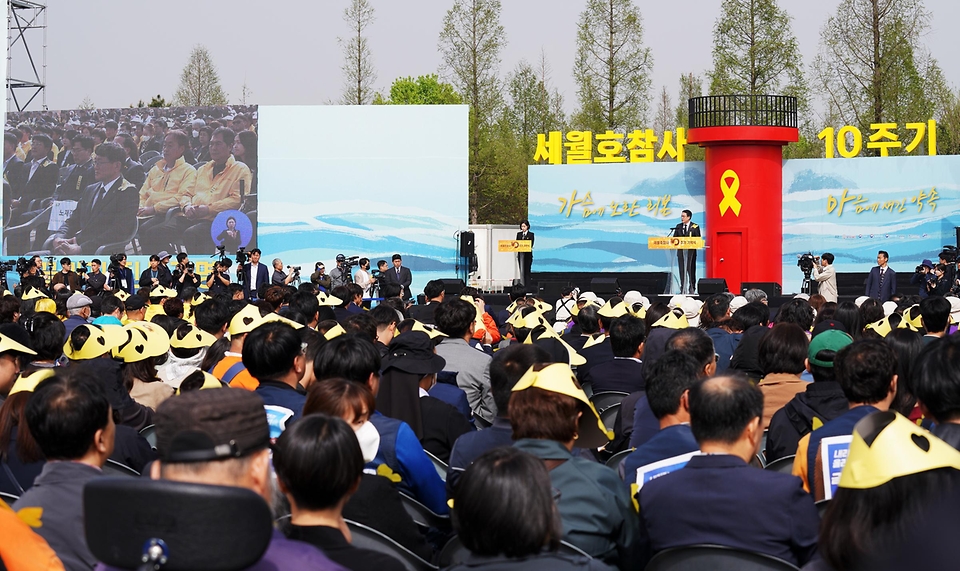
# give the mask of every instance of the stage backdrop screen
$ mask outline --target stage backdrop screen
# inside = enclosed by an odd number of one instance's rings
[[[673,272],[671,292],[680,290],[676,251],[647,249],[648,237],[666,236],[679,223],[682,210],[687,209],[693,213],[692,221],[703,226],[703,205],[705,190],[704,164],[699,162],[681,163],[634,163],[602,165],[529,166],[529,218],[536,237],[533,258],[533,272]],[[697,276],[703,277],[704,255],[697,256]]]
[[[3,195],[3,253],[11,257],[46,249],[52,254],[91,258],[125,251],[129,256],[185,251],[196,257],[213,254],[218,246],[224,246],[229,254],[239,247],[253,247],[256,241],[258,121],[257,106],[218,106],[13,112],[6,116],[7,133],[19,136],[14,156],[5,164]],[[99,143],[118,143],[113,156],[123,161],[117,174],[108,153],[96,153]],[[110,184],[103,193],[101,183]]]
[[[389,261],[398,252],[413,275],[412,295],[420,294],[428,279],[455,277],[457,230],[467,228],[468,196],[468,106],[260,106],[261,150],[259,241],[265,257],[301,266],[304,281],[309,278],[317,262],[324,262],[328,274],[335,266],[336,254],[370,258],[372,270],[379,259]]]

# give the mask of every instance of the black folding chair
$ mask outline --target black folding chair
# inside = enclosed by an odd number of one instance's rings
[[[94,556],[104,564],[122,569],[161,569],[169,571],[204,569],[226,571],[245,569],[259,560],[269,545],[272,534],[272,517],[266,502],[254,492],[241,488],[166,481],[123,478],[97,478],[84,487],[84,525],[87,544]]]
[[[155,425],[149,425],[140,430],[139,434],[144,437],[153,449],[156,450],[157,446],[157,440],[156,429]]]
[[[428,451],[425,450],[425,452],[430,459],[441,480],[446,481],[446,476],[448,468],[448,465],[440,459]]]
[[[617,402],[607,407],[600,412],[600,419],[603,424],[609,431],[615,431],[616,422],[619,417],[621,403]]]
[[[141,473],[126,465],[111,459],[108,459],[102,469],[105,474],[110,476],[139,478]]]
[[[13,494],[8,493],[4,492],[0,492],[0,499],[8,505],[12,507],[13,503],[19,499],[19,497]]]
[[[620,404],[623,399],[627,396],[629,396],[628,393],[615,391],[602,391],[604,392],[595,393],[590,399],[596,409],[601,412],[615,404]]]
[[[719,545],[693,545],[664,550],[653,557],[646,567],[645,571],[699,571],[708,569],[712,571],[798,571],[798,568],[790,563],[769,555],[746,551]]]
[[[764,466],[764,469],[771,470],[787,474],[792,474],[792,469],[794,461],[795,455],[790,455],[776,460]]]
[[[424,560],[417,555],[386,535],[363,524],[349,520],[345,520],[352,534],[352,545],[358,548],[376,551],[393,557],[401,562],[407,571],[435,571],[438,567]]]
[[[442,530],[447,530],[451,528],[450,516],[437,514],[415,499],[401,492],[400,495],[404,508],[416,524],[424,528],[434,528]]]
[[[471,552],[463,545],[459,535],[455,535],[445,544],[440,553],[438,562],[441,569],[457,564],[463,563]],[[592,559],[590,555],[574,545],[566,541],[561,541],[558,553],[584,557]]]
[[[632,453],[636,448],[631,448],[626,450],[621,451],[615,454],[606,460],[605,465],[617,471],[620,465],[630,453]]]

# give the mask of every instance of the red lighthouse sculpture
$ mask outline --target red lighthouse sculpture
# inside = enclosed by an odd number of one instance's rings
[[[782,147],[798,140],[797,102],[795,97],[731,95],[693,98],[689,100],[689,122],[688,141],[705,148],[705,211],[706,273],[708,277],[725,279],[731,292],[739,293],[743,282],[782,282]]]

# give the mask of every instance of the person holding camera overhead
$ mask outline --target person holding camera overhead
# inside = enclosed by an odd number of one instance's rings
[[[212,296],[219,294],[225,294],[229,292],[229,288],[231,281],[229,270],[232,265],[232,259],[223,257],[215,263],[213,271],[210,274],[206,283],[208,289],[208,293]]]
[[[328,292],[332,289],[330,276],[325,273],[325,265],[321,262],[317,262],[315,266],[315,272],[312,274],[310,279],[311,283],[315,284],[327,292]]]
[[[823,296],[828,302],[838,302],[838,293],[836,273],[833,263],[835,258],[832,253],[827,252],[818,257],[814,258],[815,263],[813,267],[812,278],[819,283],[819,294]]]
[[[190,261],[186,252],[177,253],[177,265],[172,275],[173,279],[173,284],[178,294],[182,292],[184,288],[189,287],[199,288],[201,281],[199,277],[195,274],[195,264]]]
[[[274,270],[271,281],[272,285],[278,285],[283,286],[287,285],[299,276],[299,267],[294,267],[290,275],[283,272],[283,263],[281,259],[278,258],[273,260],[273,266]]]

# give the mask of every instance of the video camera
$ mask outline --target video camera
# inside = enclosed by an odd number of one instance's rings
[[[28,273],[31,265],[31,261],[24,257],[19,257],[16,261],[15,266],[16,272],[20,275],[24,275]]]
[[[84,274],[88,273],[88,265],[86,261],[81,259],[78,263],[77,273],[80,274]]]
[[[249,254],[245,252],[245,247],[240,247],[237,251],[235,260],[239,267],[246,263],[249,259]]]
[[[806,276],[809,277],[813,270],[818,259],[811,253],[809,252],[798,256],[798,261],[797,265]]]
[[[195,263],[191,261],[185,265],[185,271],[189,274],[193,274],[195,269]]]

